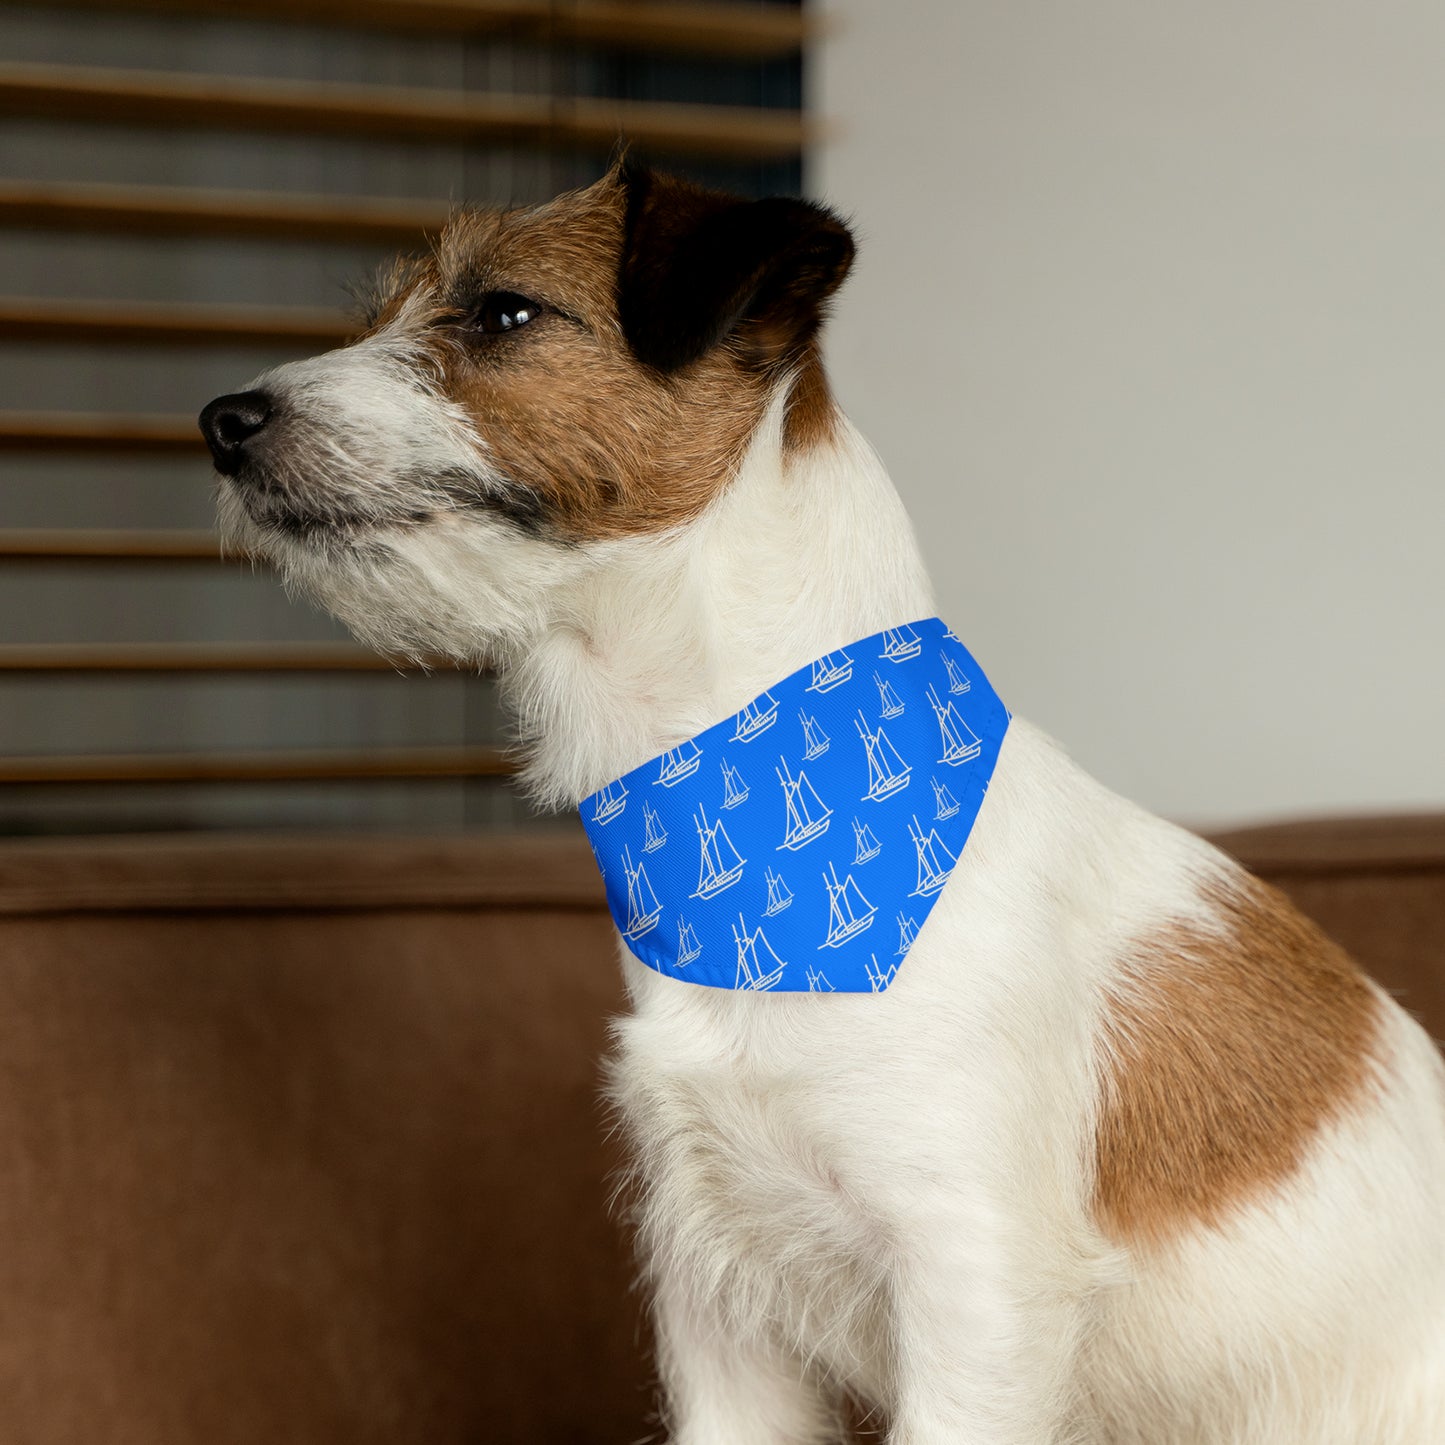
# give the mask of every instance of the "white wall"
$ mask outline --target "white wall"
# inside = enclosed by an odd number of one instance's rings
[[[1015,710],[1048,728],[1099,778],[1159,811],[1195,823],[1445,805],[1445,4],[1396,0],[1073,0],[832,0],[835,31],[815,65],[813,104],[840,128],[811,171],[812,188],[855,219],[863,251],[831,325],[829,358],[840,399],[881,451],[912,510],[938,582],[943,609]]]

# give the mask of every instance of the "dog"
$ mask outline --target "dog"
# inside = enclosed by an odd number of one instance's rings
[[[611,1087],[637,1161],[639,1243],[654,1310],[666,1424],[675,1445],[809,1445],[840,1440],[851,1401],[875,1411],[893,1445],[1422,1445],[1445,1440],[1445,1067],[1426,1034],[1287,902],[1204,842],[1107,792],[1026,721],[1011,720],[973,830],[912,949],[886,992],[810,996],[703,987],[664,976],[622,950],[632,1013],[618,1023]],[[224,531],[387,653],[493,666],[519,725],[528,786],[546,804],[571,806],[698,734],[829,651],[933,614],[932,591],[909,523],[881,462],[834,404],[820,359],[819,328],[855,253],[844,221],[810,202],[727,197],[622,159],[598,184],[526,210],[458,212],[431,254],[388,273],[360,340],[323,356],[279,367],[204,409]]]

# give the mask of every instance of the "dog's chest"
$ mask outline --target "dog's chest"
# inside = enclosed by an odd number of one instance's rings
[[[622,1024],[613,1084],[635,1148],[642,1184],[641,1213],[651,1258],[661,1252],[694,1279],[710,1281],[716,1305],[739,1322],[779,1335],[835,1373],[857,1380],[878,1381],[886,1243],[868,1208],[865,1183],[854,1177],[849,1163],[856,1141],[846,1128],[846,1089],[818,1083],[802,1059],[783,1067],[777,1048],[714,1052],[701,1044],[717,1042],[701,1027],[690,1051],[679,1035],[680,1017],[671,1009],[666,1021],[643,1014]]]

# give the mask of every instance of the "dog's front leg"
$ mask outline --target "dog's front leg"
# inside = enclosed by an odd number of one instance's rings
[[[1074,1408],[1077,1402],[1070,1387],[1077,1355],[1080,1306],[1073,1292],[1028,1270],[1020,1249],[990,1248],[987,1222],[937,1219],[914,1234],[908,1257],[896,1267],[893,1324],[895,1384],[889,1445],[1084,1445],[1093,1439]]]
[[[837,1402],[829,1402],[802,1362],[766,1340],[744,1336],[710,1305],[693,1301],[676,1281],[661,1280],[654,1301],[659,1362],[670,1445],[834,1445],[842,1438]]]

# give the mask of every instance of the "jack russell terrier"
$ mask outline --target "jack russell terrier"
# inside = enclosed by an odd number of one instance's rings
[[[877,1412],[893,1445],[1422,1445],[1445,1441],[1445,1068],[1426,1034],[1287,902],[1199,839],[1113,796],[1004,705],[941,621],[908,519],[878,458],[833,404],[818,354],[819,325],[854,256],[849,230],[827,209],[792,199],[738,200],[623,161],[596,185],[531,209],[458,213],[432,254],[391,271],[359,341],[268,373],[201,413],[218,472],[223,529],[385,652],[493,666],[521,726],[528,784],[545,803],[582,807],[620,929],[632,1013],[618,1024],[612,1090],[635,1153],[640,1243],[654,1306],[667,1424],[675,1445],[800,1445],[837,1440],[856,1401]]]

